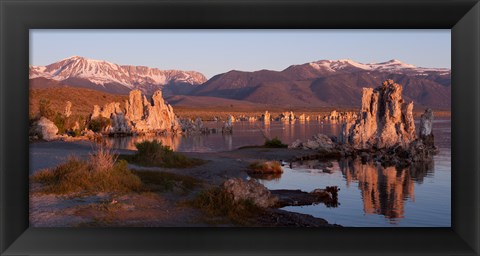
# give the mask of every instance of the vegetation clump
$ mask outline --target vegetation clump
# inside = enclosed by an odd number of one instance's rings
[[[282,143],[282,141],[276,137],[272,139],[266,139],[264,145],[264,147],[271,148],[285,148],[289,146],[287,145]]]
[[[276,161],[257,161],[249,165],[250,168],[249,173],[258,174],[274,174],[283,173],[280,162]]]
[[[100,132],[104,130],[105,128],[111,124],[111,120],[109,118],[101,117],[102,116],[95,118],[90,120],[90,121],[88,124],[88,129],[92,130],[94,132]]]
[[[232,194],[227,192],[223,187],[214,187],[202,191],[191,201],[191,205],[199,209],[212,216],[226,217],[231,221],[237,224],[244,225],[249,225],[253,224],[255,217],[259,216],[264,210],[254,204],[252,200],[241,200],[235,201]]]
[[[173,151],[170,147],[162,145],[162,142],[155,139],[156,140],[150,141],[144,141],[140,143],[136,143],[135,145],[138,151],[134,155],[130,156],[122,156],[134,163],[145,166],[156,166],[170,168],[183,168],[195,166],[204,162],[198,159],[189,158],[182,154]]]
[[[46,185],[42,192],[57,194],[64,194],[80,192],[92,193],[101,192],[125,192],[140,191],[142,187],[142,183],[139,177],[133,173],[128,168],[128,164],[125,160],[116,161],[116,156],[106,149],[100,148],[86,160],[80,159],[72,156],[68,158],[66,162],[52,169],[46,169],[33,174],[31,178],[33,182],[38,182]]]
[[[39,99],[38,113],[30,115],[29,122],[31,128],[42,116],[53,122],[58,129],[58,135],[67,134],[74,137],[79,136],[86,126],[85,117],[80,115],[66,115],[57,111],[53,108],[50,100],[44,99]]]

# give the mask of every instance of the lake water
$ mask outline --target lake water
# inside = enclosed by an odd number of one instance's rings
[[[434,121],[433,130],[436,145],[441,151],[431,162],[404,169],[397,169],[393,167],[384,168],[373,164],[363,164],[359,161],[349,160],[334,161],[329,173],[318,167],[318,162],[310,161],[293,164],[292,168],[285,166],[282,176],[257,180],[270,189],[300,189],[307,191],[328,186],[339,186],[339,207],[329,208],[322,204],[298,207],[285,207],[284,210],[308,214],[326,219],[328,222],[353,227],[451,227],[451,119],[439,119]],[[305,140],[318,133],[338,136],[342,124],[335,122],[320,122],[316,121],[304,122],[297,121],[293,123],[273,122],[267,125],[260,122],[235,122],[233,135],[214,134],[199,136],[155,137],[175,150],[187,152],[205,152],[231,150],[243,146],[264,144],[264,134],[271,138],[278,137],[286,144],[298,139]],[[135,149],[134,143],[154,137],[125,137],[127,138],[113,138],[108,141],[115,148]],[[220,128],[222,124],[213,122],[205,124],[213,128]]]

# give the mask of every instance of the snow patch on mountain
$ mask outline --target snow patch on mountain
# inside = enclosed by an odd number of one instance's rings
[[[46,66],[30,66],[30,78],[42,77],[59,81],[62,81],[71,78],[80,78],[85,79],[95,84],[103,86],[111,83],[123,85],[131,89],[143,86],[162,86],[171,83],[188,83],[194,85],[203,84],[206,80],[205,76],[198,72],[192,71],[170,70],[162,70],[155,68],[151,68],[143,66],[122,66],[103,60],[95,60],[77,56],[72,56]]]
[[[367,71],[406,72],[416,72],[420,73],[427,72],[442,72],[448,74],[449,69],[443,68],[429,68],[417,67],[411,64],[405,63],[399,60],[393,59],[385,62],[375,63],[368,63],[366,64],[354,61],[350,59],[340,59],[338,60],[321,60],[313,62],[307,63],[308,65],[317,70],[334,72],[341,71],[349,71],[357,69]]]

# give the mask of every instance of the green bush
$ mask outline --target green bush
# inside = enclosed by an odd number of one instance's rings
[[[181,168],[194,166],[202,163],[202,161],[198,159],[194,159],[186,157],[182,154],[175,152],[167,146],[163,146],[161,141],[156,140],[150,141],[144,141],[140,143],[136,143],[135,145],[138,150],[136,154],[132,156],[131,160],[135,163],[146,166],[156,166],[172,168]]]
[[[100,132],[104,130],[104,128],[108,126],[111,122],[109,118],[102,117],[98,117],[91,120],[90,121],[87,128],[95,132]]]
[[[268,139],[265,140],[264,146],[270,148],[286,148],[288,145],[282,143],[282,141],[276,137],[270,140]]]

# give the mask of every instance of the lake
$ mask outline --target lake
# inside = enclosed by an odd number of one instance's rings
[[[315,161],[297,162],[292,164],[292,168],[286,164],[282,176],[257,180],[270,189],[299,189],[307,191],[328,186],[339,186],[339,207],[329,208],[322,204],[298,207],[285,207],[284,210],[308,214],[325,219],[330,223],[356,227],[451,227],[451,119],[439,119],[434,121],[433,130],[436,144],[440,151],[431,162],[404,169],[397,169],[393,167],[384,168],[374,164],[363,164],[359,161],[345,159],[332,162],[333,166],[327,171],[317,167],[319,163]],[[342,124],[337,122],[318,121],[302,122],[297,121],[293,123],[273,122],[266,125],[262,122],[235,122],[233,135],[214,134],[194,136],[152,137],[138,137],[108,138],[109,144],[115,148],[136,149],[133,143],[156,138],[177,151],[190,152],[206,152],[232,150],[242,146],[263,144],[266,136],[271,138],[277,137],[285,143],[290,143],[297,139],[305,140],[318,133],[334,136],[338,136]],[[222,122],[205,122],[205,126],[221,129]]]

